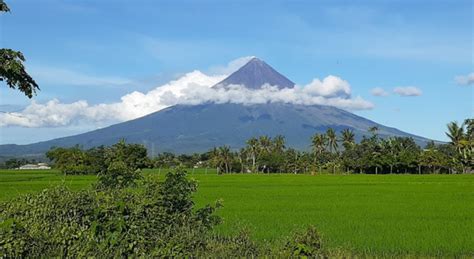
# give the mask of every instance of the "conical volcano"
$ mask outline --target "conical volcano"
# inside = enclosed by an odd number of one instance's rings
[[[266,84],[280,88],[292,88],[296,84],[278,72],[266,63],[258,58],[254,57],[247,63],[245,65],[222,81],[218,83],[215,87],[225,87],[231,85],[241,85],[246,87],[250,89],[258,89]]]
[[[190,153],[207,151],[216,146],[227,145],[235,149],[243,147],[248,139],[255,136],[267,135],[272,137],[278,135],[282,135],[286,138],[287,146],[302,150],[310,150],[310,139],[313,134],[325,132],[328,128],[332,128],[337,132],[347,128],[354,130],[356,140],[360,140],[363,135],[370,135],[368,129],[377,125],[380,137],[398,136],[413,137],[416,142],[420,144],[428,143],[428,139],[403,132],[394,128],[390,128],[343,110],[331,106],[313,105],[304,105],[284,103],[269,103],[248,105],[231,103],[206,103],[197,105],[175,105],[139,118],[81,134],[27,145],[0,145],[0,157],[27,155],[42,155],[53,146],[64,147],[79,145],[85,148],[102,145],[111,145],[124,138],[127,142],[144,144],[149,150],[152,156],[160,152]],[[267,84],[281,88],[288,88],[293,87],[294,83],[258,58],[253,58],[247,64],[213,87],[227,87],[231,85],[242,85],[251,89],[257,89]]]

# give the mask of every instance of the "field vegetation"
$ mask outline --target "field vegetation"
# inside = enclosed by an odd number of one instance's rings
[[[197,169],[188,169],[188,177],[196,179],[198,183],[198,190],[193,199],[198,207],[202,207],[211,201],[222,200],[223,208],[219,209],[216,214],[222,218],[222,223],[212,231],[223,236],[238,236],[243,228],[247,231],[250,239],[259,244],[274,247],[281,247],[294,230],[303,230],[311,225],[316,227],[321,235],[326,248],[337,251],[348,251],[352,254],[389,255],[459,256],[473,254],[474,240],[471,234],[474,230],[474,175],[334,175],[330,174],[316,175],[270,174],[239,174],[217,175],[215,170]],[[37,193],[62,183],[72,190],[86,190],[97,181],[97,177],[89,175],[63,175],[58,170],[42,171],[23,171],[5,170],[0,173],[1,200],[7,201],[26,193]],[[167,170],[149,169],[142,171],[145,177],[163,181]]]

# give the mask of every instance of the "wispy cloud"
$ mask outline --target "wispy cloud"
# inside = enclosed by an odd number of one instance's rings
[[[466,75],[460,75],[455,77],[455,82],[459,85],[466,85],[464,86],[470,85],[474,85],[474,72],[473,72]]]
[[[214,66],[210,67],[209,72],[209,73],[219,75],[224,75],[222,74],[228,75],[232,73],[237,70],[244,65],[253,58],[256,56],[244,56],[246,57],[241,57],[234,60],[223,66],[222,65]]]
[[[371,94],[374,96],[387,96],[390,94],[382,88],[380,87],[376,87],[371,90]]]
[[[131,84],[133,81],[129,79],[121,77],[115,76],[101,76],[91,75],[81,72],[69,69],[55,67],[49,66],[39,66],[35,65],[30,67],[30,71],[33,76],[39,83],[44,84],[58,85],[71,86],[117,86]]]
[[[395,87],[393,91],[395,93],[401,96],[420,96],[422,95],[422,91],[418,88],[413,86],[408,86],[404,87]]]

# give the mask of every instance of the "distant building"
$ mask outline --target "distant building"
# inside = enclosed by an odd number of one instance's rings
[[[47,164],[45,163],[39,163],[37,164],[27,164],[19,167],[18,169],[21,170],[47,170],[52,168]]]

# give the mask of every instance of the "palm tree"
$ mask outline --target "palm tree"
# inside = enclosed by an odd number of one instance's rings
[[[470,141],[474,141],[474,119],[466,119],[464,122],[464,123],[466,126],[466,131],[467,137]]]
[[[249,154],[252,161],[252,169],[251,167],[252,172],[255,172],[256,170],[257,160],[257,156],[259,148],[259,141],[254,137],[253,137],[248,140],[247,141],[247,146],[246,148]]]
[[[274,151],[278,153],[282,153],[285,148],[285,140],[284,136],[280,135],[276,135],[278,136],[274,137],[273,142],[274,147]]]
[[[345,150],[349,150],[350,149],[354,146],[355,142],[355,135],[352,129],[351,129],[345,128],[347,129],[342,130],[341,134],[341,140],[343,147],[344,145]]]
[[[327,140],[325,134],[314,134],[312,138],[312,144],[313,152],[318,155],[321,155],[325,148]]]
[[[271,138],[265,135],[259,137],[259,144],[260,150],[259,155],[263,157],[264,157],[272,152],[273,143]],[[260,165],[262,168],[262,174],[267,169],[267,165],[265,163],[264,165]]]
[[[373,135],[371,136],[376,137],[379,129],[378,126],[373,126],[368,129],[368,131]]]
[[[232,154],[229,147],[227,146],[221,146],[223,147],[219,147],[218,151],[219,155],[218,154],[220,163],[224,168],[226,173],[229,173],[231,170]]]
[[[241,148],[237,154],[237,157],[239,161],[241,168],[241,173],[243,173],[245,172],[244,168],[245,170],[245,162],[244,160],[246,156],[247,158],[247,149],[243,148]]]
[[[449,138],[451,140],[451,144],[455,146],[459,153],[460,149],[461,150],[464,138],[464,124],[458,125],[458,123],[456,122],[452,122],[447,125],[448,129],[448,133],[447,131],[446,134]]]
[[[337,141],[337,137],[335,132],[332,128],[328,128],[326,132],[327,140],[327,145],[329,149],[330,152],[337,151],[338,144]]]
[[[260,146],[261,152],[265,153],[269,153],[271,152],[272,142],[271,138],[265,135],[264,136],[260,136],[258,140]]]
[[[219,151],[215,146],[210,152],[210,158],[212,165],[216,167],[217,174],[220,174],[220,160]]]
[[[322,156],[323,153],[327,144],[327,138],[325,134],[314,134],[311,140],[312,144],[311,143],[314,154],[314,163],[315,165],[318,164],[317,161],[318,156]],[[319,164],[319,170],[321,173],[321,164]]]
[[[462,167],[463,173],[465,173],[467,167],[472,163],[474,151],[474,147],[472,139],[472,134],[473,124],[472,119],[467,119],[467,133],[464,132],[464,123],[460,125],[456,122],[452,122],[447,125],[449,131],[445,133],[450,139],[452,144],[455,148],[458,153],[458,158]]]

